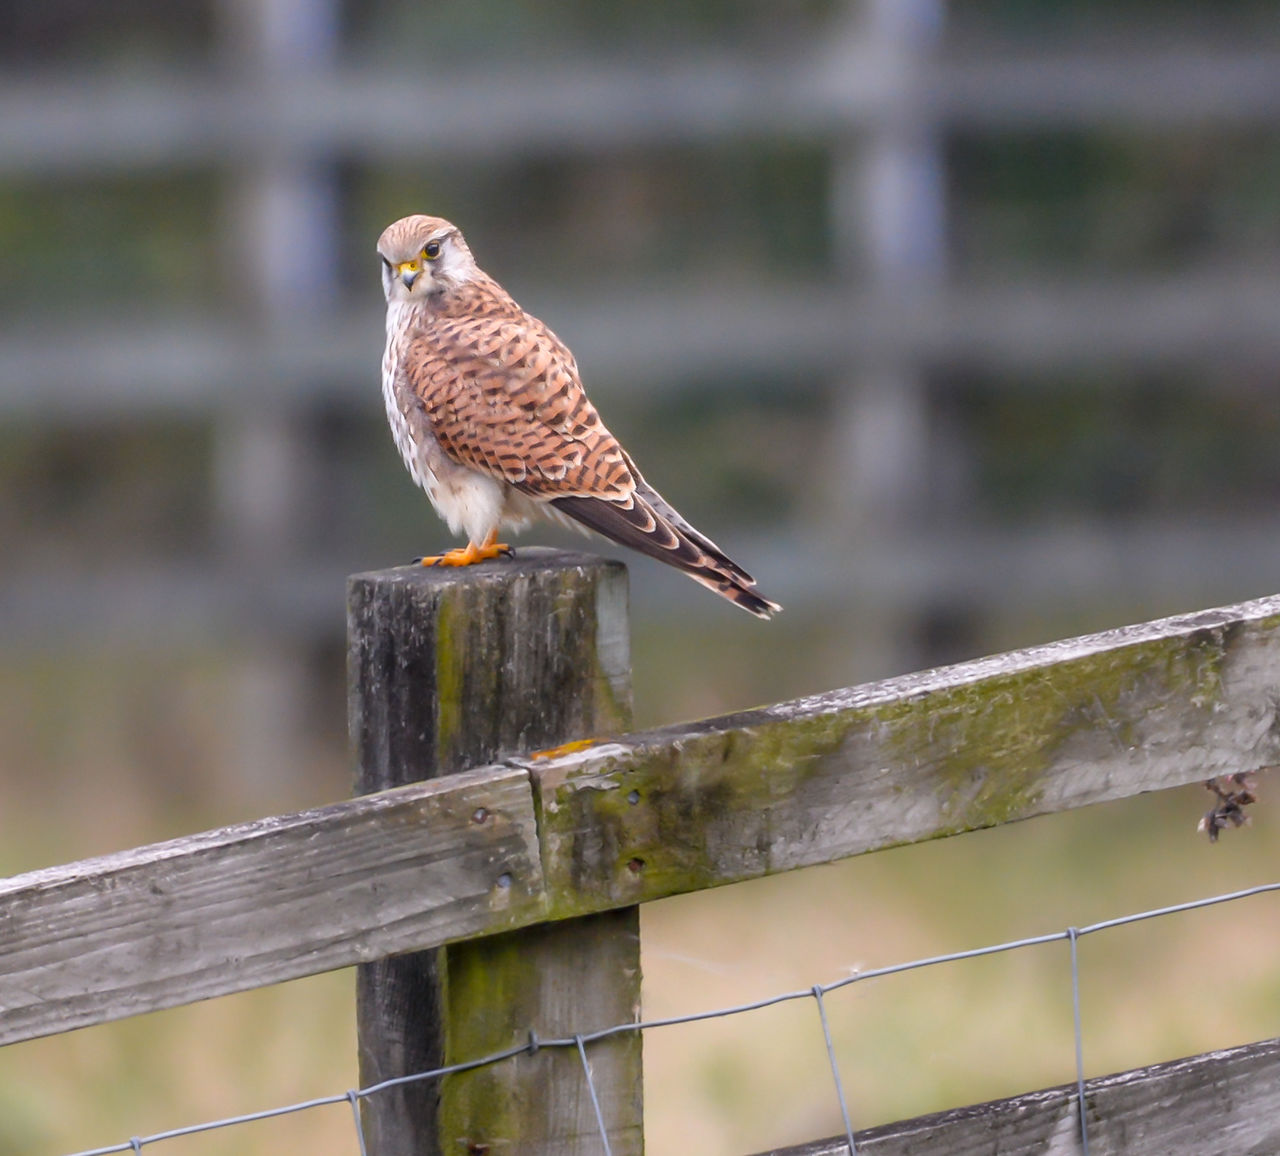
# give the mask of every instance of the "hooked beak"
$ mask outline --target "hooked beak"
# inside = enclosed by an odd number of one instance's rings
[[[401,279],[406,289],[411,289],[421,270],[417,259],[399,263],[395,267],[395,275]]]

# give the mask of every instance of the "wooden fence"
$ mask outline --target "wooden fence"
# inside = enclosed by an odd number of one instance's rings
[[[350,718],[360,797],[13,878],[0,884],[0,1042],[5,1044],[359,963],[360,1078],[365,1085],[525,1043],[531,1028],[547,1039],[639,1020],[638,903],[1280,762],[1280,596],[1139,625],[703,721],[631,734],[626,570],[599,558],[530,550],[513,561],[457,573],[409,567],[354,577],[349,588]],[[547,1048],[505,1063],[371,1096],[363,1102],[368,1150],[376,1156],[417,1152],[597,1153],[601,1139],[576,1054]],[[1280,1146],[1280,1044],[1269,1042],[1088,1082],[1092,1153],[1250,1153]],[[1076,1152],[1075,1089],[1055,1089],[860,1133],[858,1150],[875,1153]],[[643,1143],[639,1032],[624,1032],[591,1045],[591,1066],[614,1153],[640,1153]],[[845,1142],[825,1141],[792,1152],[839,1153]]]

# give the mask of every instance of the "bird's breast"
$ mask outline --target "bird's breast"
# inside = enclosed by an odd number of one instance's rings
[[[382,381],[384,404],[393,439],[405,465],[416,484],[423,488],[434,501],[438,486],[435,460],[441,452],[420,403],[409,382],[404,361],[413,324],[412,311],[404,306],[392,304],[387,310],[387,339],[382,365]]]

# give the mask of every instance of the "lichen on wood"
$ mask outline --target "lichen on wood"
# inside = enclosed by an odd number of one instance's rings
[[[717,885],[903,843],[974,830],[1047,812],[1270,765],[1279,761],[1280,599],[1266,599],[992,657],[693,724],[663,728],[547,761],[526,762],[535,784],[550,913],[560,916]]]

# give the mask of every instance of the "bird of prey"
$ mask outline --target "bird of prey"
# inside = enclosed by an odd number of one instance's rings
[[[479,268],[459,229],[445,219],[415,214],[392,223],[377,241],[387,306],[387,339],[382,367],[383,395],[395,442],[412,477],[453,532],[466,531],[468,544],[422,562],[460,567],[512,552],[498,540],[499,527],[522,528],[537,515],[593,532],[669,564],[751,613],[766,619],[781,608],[757,592],[752,577],[677,512],[646,481],[586,397],[573,354],[547,326],[524,311],[498,283]]]

